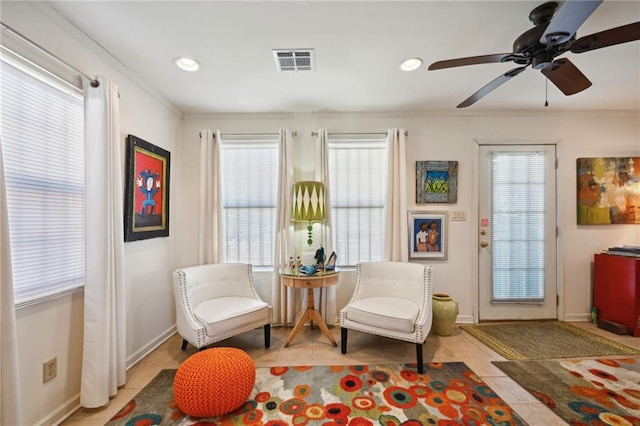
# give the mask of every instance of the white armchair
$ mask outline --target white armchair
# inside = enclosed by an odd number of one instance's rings
[[[423,373],[423,357],[422,346],[428,336],[432,323],[432,267],[428,265],[402,262],[368,262],[358,264],[356,268],[356,284],[353,296],[349,302],[340,312],[341,340],[341,354],[347,353],[347,337],[349,329],[414,343],[416,344],[418,373]]]
[[[252,265],[239,263],[224,263],[192,266],[176,269],[173,274],[176,308],[176,319],[178,332],[183,338],[182,350],[190,343],[200,349],[211,344],[262,326],[264,327],[264,341],[266,349],[270,347],[270,326],[272,315],[272,307],[261,299],[256,292],[253,284]]]

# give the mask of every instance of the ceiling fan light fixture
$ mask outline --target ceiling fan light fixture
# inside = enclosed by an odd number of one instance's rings
[[[404,71],[412,71],[417,69],[422,65],[423,61],[422,59],[417,57],[412,57],[414,58],[409,58],[403,61],[400,65],[400,69]]]
[[[178,57],[172,61],[181,69],[186,71],[193,72],[198,71],[200,67],[200,63],[196,60],[192,58],[184,57]]]

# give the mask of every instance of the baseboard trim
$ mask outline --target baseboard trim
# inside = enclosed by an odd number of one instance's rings
[[[80,394],[78,394],[66,401],[46,416],[33,425],[35,426],[58,426],[81,408],[80,403]],[[127,362],[127,370],[134,366],[177,332],[175,324],[135,353],[128,357]]]
[[[473,315],[458,315],[456,319],[456,324],[474,324],[474,319]]]
[[[35,423],[34,426],[57,426],[61,424],[73,414],[80,408],[80,394],[78,393],[63,403],[44,417]]]
[[[568,322],[581,322],[590,321],[591,319],[591,314],[589,313],[586,313],[582,314],[565,314],[563,318],[563,321]]]
[[[154,350],[176,333],[178,328],[174,325],[166,330],[161,334],[133,354],[127,358],[127,370],[128,370],[142,360]]]

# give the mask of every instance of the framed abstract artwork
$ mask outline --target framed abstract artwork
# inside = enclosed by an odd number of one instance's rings
[[[125,242],[160,237],[165,237],[169,235],[169,202],[170,152],[132,135],[127,135],[127,144],[125,188],[125,210],[124,214],[125,228]]]
[[[409,243],[410,241],[409,253],[409,257],[415,259],[426,258],[430,258],[446,260],[447,256],[448,216],[447,212],[408,212]]]
[[[640,157],[618,157],[612,158],[597,157],[593,158],[577,158],[577,225],[618,224],[640,224]]]
[[[453,203],[457,202],[457,191],[458,161],[416,161],[416,204],[431,203]]]

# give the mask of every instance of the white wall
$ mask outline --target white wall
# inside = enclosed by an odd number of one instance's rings
[[[580,157],[640,155],[640,121],[637,112],[560,112],[546,109],[521,113],[497,112],[488,114],[420,113],[337,113],[262,115],[258,114],[236,115],[185,116],[184,125],[182,161],[195,166],[183,169],[183,182],[189,182],[190,191],[183,190],[181,204],[187,223],[197,223],[198,198],[197,167],[198,132],[203,128],[219,129],[224,133],[277,132],[279,128],[286,127],[298,133],[294,144],[297,180],[312,176],[313,139],[310,132],[324,127],[330,132],[383,132],[392,127],[405,128],[409,133],[407,144],[407,193],[409,210],[465,210],[468,220],[450,222],[448,260],[431,260],[434,270],[434,292],[447,292],[459,302],[459,322],[473,322],[477,315],[477,276],[473,266],[477,250],[473,243],[477,220],[474,190],[474,154],[475,140],[559,141],[558,198],[560,237],[559,255],[561,302],[559,312],[563,320],[587,320],[591,304],[591,284],[593,255],[613,245],[640,243],[640,228],[631,225],[595,226],[576,226],[576,159]],[[419,160],[459,161],[458,200],[456,204],[415,205],[415,163]],[[192,228],[180,233],[181,262],[194,263],[196,229]],[[353,289],[354,273],[344,272],[337,290],[339,309],[347,302]],[[266,287],[260,293],[269,300],[269,293]],[[264,285],[269,286],[269,279],[263,279]]]
[[[79,402],[83,331],[83,293],[76,294],[17,310],[18,349],[20,360],[20,374],[24,424],[53,424],[76,407]],[[62,29],[56,17],[25,2],[2,2],[2,21],[88,75],[102,75],[111,79],[119,86],[121,139],[124,152],[126,134],[132,134],[172,152],[171,188],[177,185],[175,177],[180,174],[180,163],[177,155],[178,137],[181,133],[181,114],[156,95],[144,89],[105,61],[82,35]],[[127,310],[127,354],[129,365],[142,357],[164,338],[175,331],[174,302],[170,271],[175,267],[176,243],[174,221],[179,213],[175,201],[171,198],[170,219],[170,237],[125,243],[125,269]],[[42,384],[42,362],[57,356],[58,376],[46,384]]]
[[[123,147],[126,134],[134,134],[171,152],[170,237],[125,243],[127,304],[127,356],[131,365],[175,330],[175,313],[170,272],[176,267],[196,263],[199,153],[198,132],[205,128],[217,128],[226,133],[275,132],[283,126],[298,132],[295,147],[296,179],[311,178],[312,131],[325,127],[331,132],[382,132],[391,127],[402,127],[409,131],[407,151],[407,169],[409,210],[466,210],[468,221],[450,223],[449,258],[445,261],[432,261],[435,271],[435,291],[451,293],[460,304],[460,321],[472,321],[475,307],[475,272],[472,267],[475,248],[470,244],[476,220],[472,189],[474,139],[561,139],[559,177],[561,244],[560,261],[563,281],[562,308],[564,320],[586,319],[590,308],[591,266],[593,254],[609,246],[640,242],[640,228],[631,226],[579,227],[575,224],[575,161],[577,157],[640,155],[640,126],[638,114],[596,113],[556,113],[552,109],[520,114],[508,112],[483,115],[419,114],[358,114],[354,113],[231,115],[189,116],[184,118],[155,94],[95,53],[98,49],[55,17],[26,2],[2,2],[2,21],[87,74],[108,76],[119,85],[121,110],[120,119]],[[17,314],[21,382],[25,424],[53,424],[77,405],[80,382],[83,308],[82,292],[19,310]],[[459,160],[459,184],[458,203],[451,205],[415,205],[415,160]],[[58,356],[58,377],[44,385],[41,379],[42,361]],[[353,273],[346,272],[338,289],[338,306],[344,306],[352,291]],[[260,295],[269,301],[270,275],[257,272],[256,281]]]

